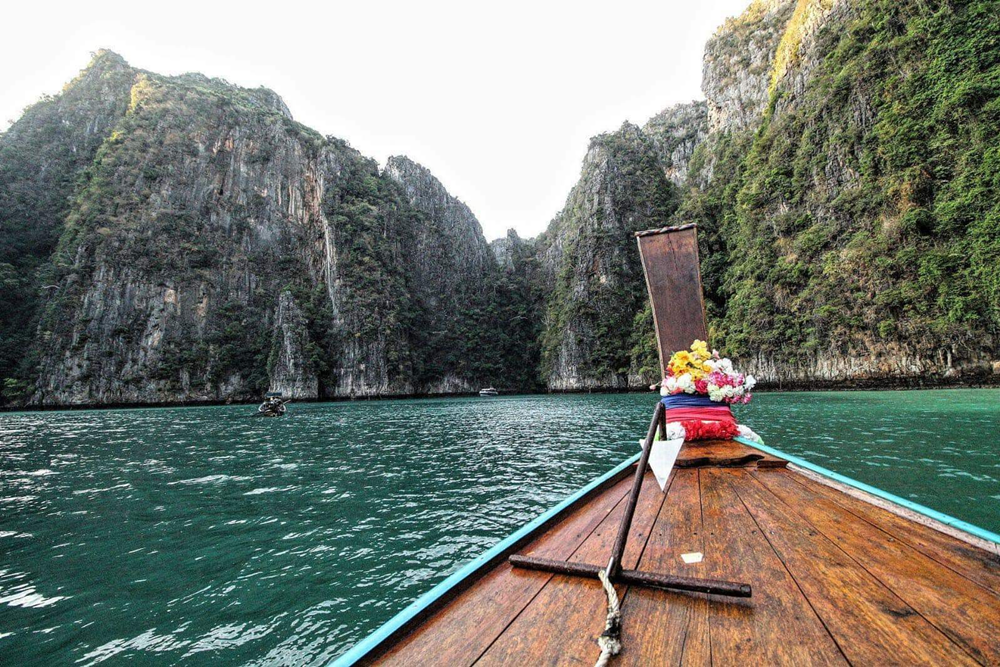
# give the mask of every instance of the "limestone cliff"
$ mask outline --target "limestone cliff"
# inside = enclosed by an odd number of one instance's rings
[[[754,0],[741,16],[727,20],[706,44],[703,65],[702,91],[706,95],[708,114],[708,130],[713,133],[749,129],[753,129],[760,120],[768,105],[772,70],[776,52],[795,9],[797,0]]]
[[[712,131],[691,163],[701,168],[700,189],[681,205],[681,216],[701,222],[711,248],[707,254],[715,339],[767,383],[782,384],[846,383],[860,385],[988,380],[1000,367],[997,333],[1000,326],[1000,243],[997,236],[1000,195],[994,187],[997,117],[988,111],[1000,97],[1000,47],[990,38],[1000,27],[995,7],[984,2],[929,3],[870,0],[799,0],[793,3],[757,3],[721,31],[706,49],[705,84]],[[744,77],[734,72],[730,64],[749,55]]]
[[[686,184],[690,162],[695,150],[706,138],[708,129],[707,120],[707,105],[703,102],[693,102],[689,104],[681,104],[670,107],[651,118],[642,128],[643,132],[652,139],[656,147],[665,175],[673,184],[682,187]]]
[[[629,124],[593,139],[565,205],[538,239],[525,240],[512,233],[488,245],[474,214],[421,165],[395,156],[382,168],[340,140],[297,124],[277,94],[192,74],[169,78],[133,68],[115,54],[103,52],[58,95],[37,102],[0,139],[0,373],[3,401],[44,406],[251,399],[272,388],[306,399],[468,391],[489,383],[510,391],[638,388],[660,373],[633,231],[672,223],[697,222],[711,340],[770,385],[871,385],[996,381],[1000,374],[1000,112],[1000,14],[985,0],[755,0],[743,14],[727,21],[705,45],[703,101],[669,107],[640,127]]]
[[[633,144],[650,143],[652,152],[632,151],[615,165],[593,146],[567,205],[537,244],[550,294],[545,327],[545,374],[552,389],[637,387],[657,374],[649,311],[627,297],[626,290],[644,291],[631,269],[619,270],[612,279],[605,266],[625,267],[634,248],[626,225],[606,216],[604,187],[626,173],[645,173],[652,157],[679,191],[677,205],[662,207],[638,226],[697,222],[712,341],[770,385],[854,386],[996,381],[1000,373],[1000,194],[996,186],[1000,50],[996,40],[1000,18],[990,2],[931,3],[878,0],[755,0],[742,15],[727,21],[706,44],[703,75],[704,105],[671,107],[631,134]],[[607,284],[621,288],[614,309],[600,301]],[[612,232],[605,242],[575,242],[596,228]],[[628,183],[629,196],[640,196],[653,180]]]
[[[405,199],[417,214],[409,238],[405,239],[407,262],[415,303],[413,332],[423,356],[415,360],[417,381],[428,393],[472,392],[488,382],[480,366],[488,351],[471,344],[465,324],[473,314],[483,289],[496,276],[496,262],[483,235],[480,223],[467,205],[449,194],[442,184],[427,169],[405,157],[390,157],[385,168],[385,176],[400,185]]]
[[[543,377],[551,390],[575,390],[595,388],[624,388],[628,387],[633,320],[646,301],[641,268],[632,232],[664,224],[677,205],[677,188],[668,180],[661,158],[661,145],[637,127],[626,123],[618,132],[594,137],[584,161],[580,179],[569,195],[566,205],[536,243],[547,300],[542,347]]]
[[[503,375],[503,359],[494,359],[489,371],[476,364],[478,357],[450,347],[471,315],[464,294],[498,269],[476,219],[424,169],[404,158],[393,158],[384,171],[342,141],[324,137],[293,121],[284,103],[272,91],[245,89],[199,75],[165,77],[131,68],[119,57],[104,51],[60,96],[40,102],[0,138],[5,183],[2,221],[9,238],[33,251],[31,263],[5,254],[4,276],[23,283],[28,322],[4,318],[5,333],[20,327],[28,332],[16,342],[27,362],[18,367],[10,353],[3,369],[8,397],[39,405],[146,403],[250,399],[267,389],[281,390],[297,398],[386,395],[466,390]],[[46,170],[38,148],[52,152],[57,170]],[[447,324],[445,336],[435,339],[440,324]]]
[[[45,98],[26,109],[21,119],[0,136],[0,233],[3,239],[0,250],[0,380],[7,380],[5,391],[23,394],[28,384],[19,378],[30,376],[36,358],[32,350],[41,299],[56,289],[50,276],[41,273],[59,238],[78,176],[92,161],[99,148],[125,113],[136,74],[120,57],[109,52],[99,52],[90,66],[66,86],[58,96]]]

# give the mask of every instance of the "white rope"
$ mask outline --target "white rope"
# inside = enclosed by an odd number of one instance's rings
[[[598,575],[608,599],[608,609],[605,628],[604,632],[598,637],[597,642],[601,649],[601,654],[594,667],[606,667],[611,657],[618,654],[622,647],[620,639],[621,624],[620,603],[616,591],[605,570],[599,570]]]

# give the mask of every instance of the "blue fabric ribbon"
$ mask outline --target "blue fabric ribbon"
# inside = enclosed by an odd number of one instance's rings
[[[717,407],[725,405],[725,403],[715,402],[711,400],[708,396],[682,393],[667,396],[662,398],[661,401],[666,409],[685,407]]]

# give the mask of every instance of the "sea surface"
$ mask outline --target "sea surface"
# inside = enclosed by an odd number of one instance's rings
[[[254,419],[254,406],[207,407],[0,414],[0,665],[122,663],[244,665],[323,664],[344,651],[451,572],[571,492],[635,452],[656,400],[653,395],[591,395],[435,399],[291,405],[285,419]],[[775,447],[993,531],[1000,532],[1000,390],[957,389],[936,391],[787,393],[759,394],[736,414]]]

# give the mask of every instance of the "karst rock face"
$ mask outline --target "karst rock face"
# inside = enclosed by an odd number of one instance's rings
[[[676,186],[683,187],[687,181],[690,162],[695,150],[706,138],[708,130],[708,111],[706,102],[693,102],[686,104],[679,104],[668,108],[651,118],[641,129],[653,140],[666,177]]]
[[[677,191],[665,174],[656,142],[635,125],[625,124],[617,132],[594,137],[584,161],[580,179],[572,190],[564,207],[536,243],[547,299],[542,347],[543,378],[552,390],[576,390],[603,388],[627,389],[634,317],[647,299],[642,284],[642,272],[632,232],[659,225],[669,217],[676,205]]]
[[[120,56],[104,50],[58,95],[41,99],[0,136],[0,403],[32,406],[142,404],[253,399],[272,389],[300,399],[468,392],[489,384],[508,391],[634,389],[660,376],[634,231],[673,224],[697,222],[711,342],[773,386],[869,386],[995,381],[1000,377],[1000,203],[999,100],[1000,16],[989,2],[938,3],[880,0],[758,0],[718,29],[705,47],[702,101],[672,105],[641,126],[630,124],[592,139],[575,186],[543,235],[528,240],[513,233],[487,244],[476,216],[425,168],[405,157],[392,157],[383,168],[339,139],[323,136],[296,122],[277,94],[195,74],[167,77],[130,67]]]
[[[470,341],[466,337],[470,327],[478,326],[472,320],[484,290],[497,279],[497,262],[484,236],[479,222],[468,206],[450,194],[428,169],[403,156],[389,157],[383,174],[401,187],[403,199],[417,213],[408,238],[404,239],[404,249],[419,321],[415,331],[421,340],[420,366],[439,370],[422,373],[421,390],[428,393],[476,392],[487,380],[483,373],[467,366],[462,350],[478,358],[487,353],[485,349],[469,350]]]
[[[715,132],[751,129],[758,124],[768,106],[770,84],[775,56],[789,22],[796,8],[797,0],[755,0],[741,16],[727,20],[706,44],[703,65],[702,91],[706,95],[708,115],[708,131]]]
[[[771,387],[909,386],[1000,380],[1000,191],[996,187],[1000,117],[992,111],[999,96],[1000,47],[991,37],[1000,27],[1000,16],[987,1],[946,5],[880,0],[759,0],[721,26],[705,47],[703,78],[706,102],[672,107],[651,119],[638,133],[649,140],[666,177],[679,191],[674,212],[649,216],[635,227],[697,222],[712,342]],[[636,306],[630,357],[620,356],[595,377],[593,370],[607,348],[589,343],[619,336],[614,347],[623,353],[628,299],[618,299],[623,311],[598,307],[608,273],[584,251],[576,258],[564,252],[578,233],[585,235],[599,206],[575,203],[557,217],[539,243],[540,256],[569,289],[550,298],[545,334],[549,385],[562,388],[637,387],[658,376],[648,310]],[[599,201],[603,157],[592,149],[569,202]],[[628,165],[605,173],[645,173],[646,153],[633,151]],[[615,277],[639,294],[644,290],[634,272],[622,271]],[[618,234],[616,249],[630,245],[628,222]],[[632,180],[628,193],[637,197],[644,189]]]
[[[164,77],[131,68],[118,56],[103,51],[61,95],[39,102],[0,139],[4,178],[3,223],[34,253],[32,261],[5,255],[5,275],[37,277],[22,304],[25,322],[3,321],[5,332],[21,327],[35,329],[17,342],[32,356],[25,377],[33,382],[25,401],[38,405],[117,404],[250,399],[271,388],[297,398],[399,395],[470,390],[480,378],[428,362],[445,343],[425,333],[427,322],[452,329],[469,286],[498,269],[476,218],[423,168],[405,158],[393,158],[384,170],[340,140],[324,137],[293,121],[285,104],[272,91],[244,89],[198,75]],[[13,376],[19,359],[12,354],[4,375]],[[39,155],[52,155],[47,173]]]
[[[995,381],[1000,307],[1000,246],[996,234],[1000,200],[992,186],[990,137],[998,128],[997,117],[982,112],[1000,93],[988,80],[998,72],[1000,48],[984,35],[998,29],[998,16],[988,3],[974,2],[953,6],[874,0],[799,0],[795,2],[759,2],[721,28],[706,47],[703,89],[708,100],[709,133],[691,161],[690,181],[698,186],[681,205],[677,218],[699,222],[703,236],[703,263],[715,341],[768,384],[783,386],[875,386]],[[958,91],[993,91],[971,98]]]

